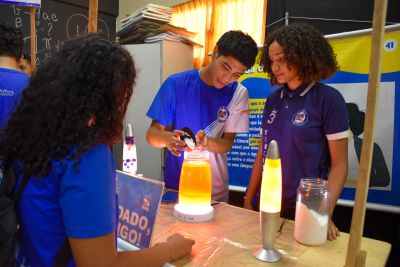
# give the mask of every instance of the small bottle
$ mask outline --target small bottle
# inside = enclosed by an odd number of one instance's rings
[[[326,241],[329,221],[329,203],[330,194],[328,188],[328,184],[327,180],[318,178],[302,178],[297,191],[296,210],[294,236],[297,241],[306,245],[321,245]]]
[[[136,174],[137,170],[137,156],[135,140],[131,124],[128,124],[126,128],[125,137],[123,148],[123,171],[126,172],[133,174]]]

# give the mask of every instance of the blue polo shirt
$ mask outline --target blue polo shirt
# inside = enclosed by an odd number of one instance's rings
[[[15,109],[18,104],[23,90],[28,86],[29,80],[29,76],[20,71],[9,69],[4,68],[0,68],[0,129],[4,128],[8,120],[12,113]]]
[[[264,108],[262,125],[263,159],[265,160],[268,145],[271,140],[276,140],[278,143],[281,157],[283,186],[282,197],[282,208],[294,208],[296,200],[296,192],[300,183],[300,179],[306,177],[314,177],[327,178],[330,167],[330,156],[328,144],[328,140],[335,140],[347,138],[349,129],[347,113],[344,98],[336,89],[318,82],[313,82],[300,87],[297,91],[290,91],[285,85],[269,95]]]
[[[93,238],[109,234],[116,230],[117,214],[116,183],[115,163],[110,150],[107,145],[99,145],[83,153],[81,157],[78,172],[75,167],[76,160],[67,160],[61,163],[57,161],[52,162],[50,174],[46,177],[42,178],[31,177],[21,197],[17,207],[20,225],[18,243],[19,251],[17,260],[20,266],[41,267],[49,267],[54,265],[54,261],[66,237],[81,238]],[[68,266],[75,266],[75,261],[71,260]]]
[[[238,82],[234,82],[219,89],[208,85],[200,78],[199,70],[191,70],[172,75],[162,84],[147,113],[147,116],[165,126],[171,125],[171,131],[185,127],[190,128],[195,135],[199,130],[204,130],[207,135],[216,138],[221,138],[224,132],[228,132],[235,133],[248,131],[248,94],[247,89]],[[218,201],[228,201],[228,175],[226,153],[210,153],[210,163],[212,175],[212,199]],[[167,188],[178,189],[181,169],[184,156],[176,157],[167,151],[164,176],[165,180],[165,184]]]

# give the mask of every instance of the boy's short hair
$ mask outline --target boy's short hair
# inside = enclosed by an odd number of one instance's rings
[[[0,56],[7,56],[12,57],[18,60],[21,58],[23,49],[24,42],[23,41],[23,34],[21,30],[16,28],[7,26],[3,24],[0,24]]]
[[[247,69],[251,68],[254,64],[258,52],[258,48],[256,43],[251,36],[239,30],[235,31],[234,29],[223,34],[217,42],[218,52],[220,55],[227,56],[231,56],[236,59],[241,63],[246,66]]]

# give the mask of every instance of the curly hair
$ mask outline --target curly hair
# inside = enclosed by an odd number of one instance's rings
[[[304,24],[293,24],[291,25],[282,27],[273,32],[268,36],[262,52],[261,62],[264,67],[264,71],[268,73],[271,78],[271,85],[279,84],[278,83],[272,71],[271,61],[269,57],[269,48],[272,43],[276,41],[283,49],[284,55],[289,68],[293,68],[298,71],[299,79],[304,83],[326,79],[335,73],[338,68],[336,57],[332,48],[328,42],[320,32],[310,25]]]
[[[87,150],[99,144],[112,144],[121,138],[123,127],[123,119],[131,96],[136,75],[134,63],[129,53],[123,48],[105,39],[100,34],[88,34],[67,42],[60,52],[54,55],[46,64],[41,66],[31,80],[27,89],[23,90],[23,96],[20,104],[1,133],[0,140],[0,156],[3,160],[4,170],[16,161],[21,162],[23,166],[21,171],[24,175],[42,177],[48,175],[52,161],[60,161],[74,159],[78,162],[81,154]]]
[[[23,41],[23,34],[21,30],[16,28],[5,26],[7,25],[1,24],[0,25],[0,56],[7,56],[12,57],[18,60],[21,58],[23,49],[24,42]]]
[[[231,56],[236,59],[245,66],[249,69],[254,65],[256,56],[258,52],[258,48],[256,42],[252,38],[252,37],[246,34],[241,31],[236,31],[232,30],[224,33],[217,42],[218,52],[220,55],[227,56]]]

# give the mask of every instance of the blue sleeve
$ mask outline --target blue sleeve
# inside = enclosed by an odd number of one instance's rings
[[[74,171],[74,163],[70,163],[60,184],[60,194],[59,199],[63,217],[66,232],[68,236],[76,238],[91,238],[105,235],[114,231],[116,226],[116,195],[115,172],[115,164],[110,151],[106,145],[100,145],[88,151],[83,154],[79,166],[79,171]]]
[[[176,93],[174,81],[173,76],[171,76],[166,80],[164,81],[152,103],[146,115],[153,120],[157,121],[164,126],[170,125],[175,117],[176,103]]]
[[[345,101],[342,95],[335,89],[331,88],[330,92],[325,99],[323,107],[323,116],[322,120],[323,128],[325,135],[330,135],[343,132],[349,129],[347,109],[346,108]]]

